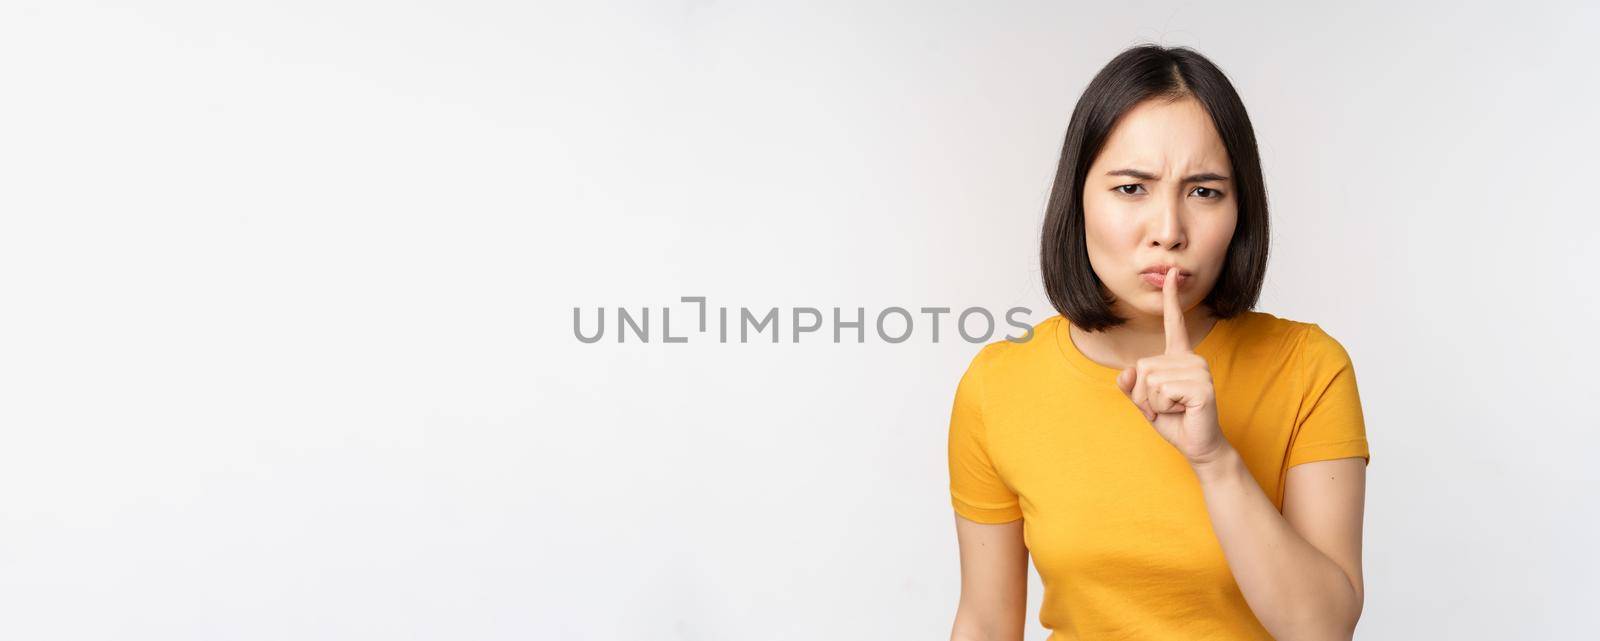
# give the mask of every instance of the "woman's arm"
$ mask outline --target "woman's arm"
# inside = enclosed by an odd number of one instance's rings
[[[1023,640],[1027,601],[1027,566],[1028,554],[1022,534],[1023,521],[1019,519],[1003,524],[983,524],[968,519],[957,514],[955,518],[960,552],[961,586],[959,603],[951,635],[951,641],[1019,641]]]
[[[1361,544],[1365,483],[1365,461],[1360,457],[1305,463],[1289,468],[1286,481],[1283,513],[1279,514],[1230,443],[1212,460],[1192,463],[1201,485],[1211,522],[1237,584],[1258,620],[1280,641],[1351,639],[1362,608]]]

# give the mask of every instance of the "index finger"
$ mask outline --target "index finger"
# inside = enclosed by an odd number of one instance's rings
[[[1181,306],[1179,299],[1177,282],[1179,274],[1179,269],[1174,267],[1169,269],[1163,281],[1164,315],[1164,320],[1167,354],[1188,353],[1190,349],[1186,327]]]

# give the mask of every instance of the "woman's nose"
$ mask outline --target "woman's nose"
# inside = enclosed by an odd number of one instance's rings
[[[1186,240],[1185,233],[1181,212],[1181,201],[1175,197],[1169,196],[1160,203],[1151,224],[1149,235],[1153,245],[1165,247],[1169,249],[1176,249]]]

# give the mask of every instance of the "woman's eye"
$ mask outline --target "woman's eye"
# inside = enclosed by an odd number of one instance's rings
[[[1211,199],[1212,198],[1221,198],[1221,192],[1214,189],[1203,187],[1198,187],[1192,192],[1203,198]]]
[[[1138,191],[1142,189],[1142,185],[1138,184],[1130,184],[1126,185],[1120,185],[1114,189],[1125,195],[1137,195]]]

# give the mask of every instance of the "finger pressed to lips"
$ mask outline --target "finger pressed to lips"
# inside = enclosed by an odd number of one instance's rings
[[[1167,274],[1163,287],[1164,311],[1164,320],[1166,339],[1166,354],[1182,353],[1189,351],[1188,337],[1181,304],[1178,293],[1177,278],[1178,268],[1172,268]]]
[[[1165,354],[1170,355],[1191,353],[1179,290],[1179,286],[1186,278],[1180,278],[1179,269],[1173,266],[1166,274],[1161,275],[1163,303],[1164,330],[1166,341]],[[1124,390],[1147,420],[1153,420],[1156,414],[1169,412],[1171,408],[1157,409],[1158,400],[1150,397],[1159,381],[1150,380],[1165,378],[1160,376],[1151,376],[1144,372],[1144,367],[1136,365],[1127,369],[1118,379],[1119,386],[1126,386]]]

